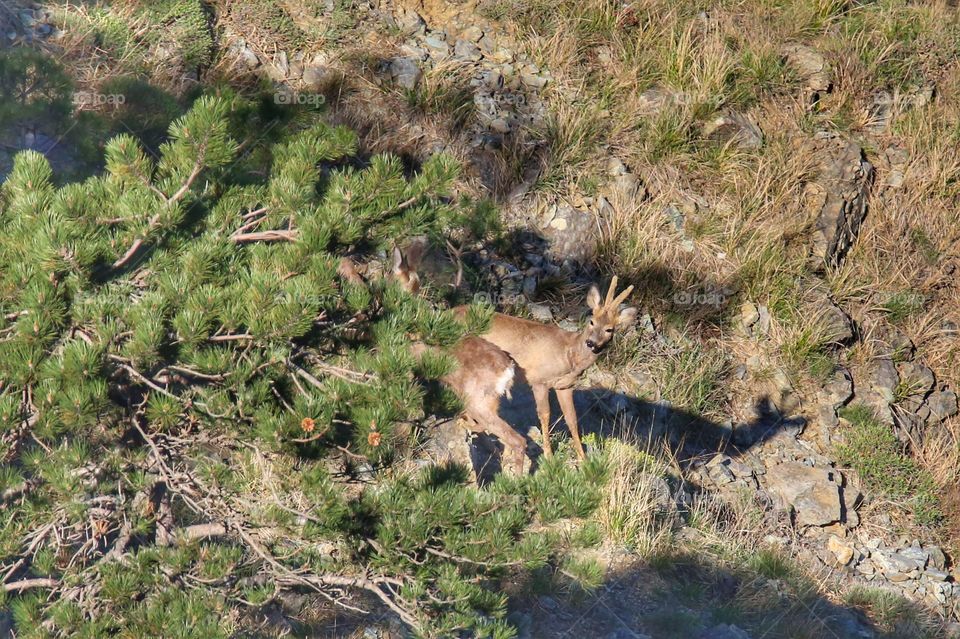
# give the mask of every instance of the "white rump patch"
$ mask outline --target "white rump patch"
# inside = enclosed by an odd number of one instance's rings
[[[509,400],[513,400],[510,391],[515,375],[515,367],[512,363],[509,367],[504,370],[497,380],[496,387],[496,391],[498,396],[506,395]]]

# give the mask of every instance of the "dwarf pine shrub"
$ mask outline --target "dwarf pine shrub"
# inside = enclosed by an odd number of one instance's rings
[[[408,352],[411,337],[442,347],[483,326],[484,312],[471,314],[472,326],[459,324],[450,312],[384,283],[360,288],[336,277],[337,260],[347,251],[373,251],[415,234],[449,235],[465,227],[474,209],[448,195],[459,168],[445,156],[432,156],[410,177],[396,157],[379,154],[357,169],[357,139],[350,130],[315,123],[269,148],[272,164],[262,180],[237,179],[239,98],[203,97],[173,125],[157,159],[145,152],[134,138],[121,135],[108,142],[104,174],[58,187],[43,155],[23,151],[0,189],[0,495],[0,602],[12,611],[18,636],[228,637],[239,631],[285,590],[301,590],[357,608],[391,613],[425,636],[512,636],[499,580],[518,571],[569,564],[570,537],[551,532],[551,522],[588,515],[597,506],[604,465],[591,459],[578,471],[556,460],[529,477],[504,477],[479,490],[459,466],[427,466],[418,472],[403,472],[428,404],[420,376],[440,377],[450,365],[440,357],[421,364]]]

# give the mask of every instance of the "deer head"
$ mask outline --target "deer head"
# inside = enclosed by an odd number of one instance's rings
[[[391,278],[398,282],[403,289],[409,293],[416,294],[420,288],[420,279],[417,270],[422,260],[427,248],[426,238],[415,238],[408,246],[406,250],[402,250],[396,245],[393,250],[393,261],[390,274]]]
[[[626,328],[636,319],[637,309],[632,307],[626,308],[622,311],[618,310],[619,304],[628,297],[634,288],[632,285],[616,296],[617,279],[616,274],[612,280],[605,299],[601,303],[601,296],[596,284],[592,286],[587,296],[587,303],[592,310],[592,314],[588,324],[581,333],[582,343],[590,351],[595,354],[599,354],[611,340],[616,330]]]

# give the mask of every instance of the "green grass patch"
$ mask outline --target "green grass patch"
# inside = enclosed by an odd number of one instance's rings
[[[892,323],[897,324],[901,323],[923,311],[926,301],[925,296],[914,291],[899,291],[888,295],[884,301],[880,304],[880,309],[887,314],[887,319]]]
[[[914,513],[917,522],[924,525],[937,524],[943,517],[936,493],[936,487],[931,475],[909,456],[904,446],[895,436],[891,428],[878,420],[872,410],[867,407],[858,405],[845,408],[840,415],[850,423],[844,430],[845,443],[838,445],[835,450],[839,463],[854,469],[858,474],[867,490],[876,493],[892,500],[904,502]]]
[[[692,344],[664,358],[662,371],[654,377],[660,380],[660,396],[674,405],[698,415],[708,415],[717,411],[723,398],[723,388],[721,382],[728,370],[728,364],[725,356],[721,351],[707,348],[698,344]]]

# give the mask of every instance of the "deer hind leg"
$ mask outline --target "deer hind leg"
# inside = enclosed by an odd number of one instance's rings
[[[574,403],[572,387],[567,389],[556,389],[558,401],[571,435],[579,458],[584,460],[586,456],[580,438],[578,426],[577,415]]]
[[[522,474],[526,450],[526,439],[499,416],[497,410],[499,402],[499,396],[474,403],[468,406],[465,411],[467,415],[475,424],[475,432],[485,432],[495,435],[502,443],[504,447],[504,457],[512,457],[518,473]]]
[[[543,452],[546,457],[552,457],[552,447],[550,439],[550,416],[549,389],[547,386],[538,384],[531,384],[533,394],[536,408],[541,428]]]

